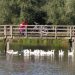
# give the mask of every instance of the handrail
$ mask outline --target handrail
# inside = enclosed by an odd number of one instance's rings
[[[21,36],[19,29],[19,25],[0,25],[0,35],[1,39],[3,36],[3,38],[10,37],[10,38],[14,37],[18,38],[16,37],[22,37],[22,38],[26,37],[24,38],[29,37],[33,38],[34,36],[34,38],[36,37],[40,38],[38,37],[43,38],[60,38],[58,37],[62,38],[66,38],[64,37],[68,38],[75,37],[75,25],[28,25],[28,26],[24,31],[23,33],[26,35]]]

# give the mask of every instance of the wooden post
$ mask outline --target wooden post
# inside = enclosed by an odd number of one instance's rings
[[[72,37],[71,34],[71,26],[70,29],[70,39]]]
[[[24,32],[26,39],[27,37],[27,26],[25,29],[25,34]]]
[[[55,40],[57,37],[57,28],[56,30],[57,27],[55,25]]]
[[[75,49],[75,37],[74,39],[73,43],[74,41],[73,46],[74,51]],[[75,51],[74,52],[75,54]]]
[[[7,50],[9,50],[9,40],[8,38],[6,42],[7,44]]]
[[[4,36],[6,39],[6,26],[4,26]]]
[[[69,31],[70,31],[68,26],[67,29],[67,35],[69,38]]]
[[[72,50],[74,50],[75,48],[75,38],[73,36],[72,41]]]
[[[4,47],[5,45],[5,53],[6,55],[6,51],[9,50],[10,46],[9,48],[9,43],[10,43],[9,39],[6,37],[4,40],[4,45],[5,43]]]
[[[12,39],[12,26],[10,26],[10,35]]]
[[[4,47],[5,51],[4,51],[6,55],[7,47],[6,38],[4,38]]]
[[[69,49],[71,50],[73,45],[72,46],[73,42],[72,44],[72,38],[70,38],[69,41],[69,45],[70,45]]]
[[[42,30],[43,26],[41,26],[40,29],[40,35],[41,33],[40,38],[42,38],[42,32],[43,28]]]

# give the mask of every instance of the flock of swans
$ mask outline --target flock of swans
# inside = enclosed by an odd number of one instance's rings
[[[32,52],[30,48],[30,50],[26,49],[24,51],[23,49],[24,56],[35,55],[35,56],[39,56],[50,55],[54,55],[54,51],[56,50],[53,50],[49,51],[49,49],[46,53],[46,51],[37,49],[33,51]]]
[[[47,51],[36,49],[33,51],[30,50],[32,49],[25,49],[22,51],[24,55],[25,56],[33,55],[37,56],[41,56],[48,55],[46,56],[53,55],[55,54],[55,50],[49,50]],[[17,52],[19,51],[9,50],[8,50],[7,53],[10,54],[16,55],[17,54],[22,55]],[[73,56],[74,54],[74,50],[68,50],[68,56]],[[62,49],[60,50],[59,50],[58,54],[59,56],[63,56],[64,55],[64,51]]]
[[[34,55],[37,56],[41,56],[48,55],[46,56],[53,55],[54,55],[55,51],[56,50],[50,50],[46,51],[37,49],[33,51],[32,52],[30,48],[30,50],[26,49],[24,51],[23,49],[24,56]],[[74,50],[70,50],[72,51],[68,50],[68,56],[73,56],[74,54]],[[58,56],[63,56],[64,55],[64,51],[62,50],[63,49],[59,50],[58,54],[60,55]]]

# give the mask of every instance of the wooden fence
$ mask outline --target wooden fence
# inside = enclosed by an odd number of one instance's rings
[[[63,38],[68,39],[72,37],[75,37],[75,26],[73,25],[28,25],[28,27],[26,28],[20,28],[24,30],[25,31],[21,32],[25,34],[23,36],[20,32],[20,29],[18,25],[0,25],[0,38],[7,38],[5,37],[12,38],[19,38],[17,37],[21,38],[19,37],[24,38],[28,38],[26,37],[31,38],[45,38],[52,39],[61,38],[65,39]]]

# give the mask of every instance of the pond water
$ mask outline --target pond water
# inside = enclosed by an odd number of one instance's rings
[[[0,55],[0,75],[75,75],[75,57],[73,56],[69,56],[68,58],[67,54],[62,57],[60,55],[60,58],[57,54],[53,56],[30,56],[16,55],[15,56],[11,55]]]

